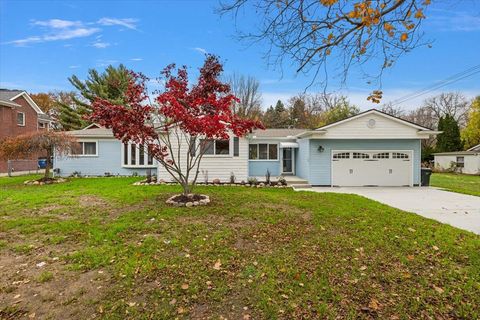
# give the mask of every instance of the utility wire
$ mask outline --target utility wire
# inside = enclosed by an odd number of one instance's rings
[[[437,83],[410,94],[408,94],[393,101],[392,106],[400,104],[428,93],[447,85],[461,80],[468,77],[472,76],[480,72],[480,65],[476,65],[456,74],[453,75]]]

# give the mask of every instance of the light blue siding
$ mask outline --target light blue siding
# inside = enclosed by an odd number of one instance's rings
[[[296,160],[295,164],[296,168],[296,176],[297,176],[303,179],[308,179],[309,175],[309,156],[310,140],[308,139],[299,139],[298,142],[299,147],[296,151]]]
[[[113,175],[132,175],[135,171],[139,175],[146,175],[146,168],[125,168],[121,166],[122,157],[121,152],[121,142],[118,140],[110,139],[108,140],[98,140],[98,156],[92,157],[55,157],[53,167],[60,169],[59,175],[64,176],[68,176],[75,172],[79,172],[83,175],[98,176],[102,176],[107,172]],[[156,169],[152,169],[152,174],[156,174]]]
[[[419,184],[420,180],[421,156],[421,143],[419,139],[402,139],[396,140],[384,139],[386,140],[348,139],[344,140],[336,139],[329,140],[311,139],[310,142],[308,165],[309,163],[309,174],[308,179],[310,184],[315,185],[331,185],[331,150],[413,150],[413,160],[414,172],[413,176],[415,185]],[[322,153],[317,150],[320,145],[325,149]],[[297,173],[299,168],[297,164]]]
[[[256,161],[249,160],[249,176],[265,176],[267,169],[269,170],[272,176],[279,176],[281,171],[280,170],[280,162],[279,160],[275,161],[270,161],[254,160]]]

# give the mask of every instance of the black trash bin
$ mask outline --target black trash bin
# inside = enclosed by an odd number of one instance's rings
[[[421,168],[421,186],[429,186],[430,184],[430,177],[432,173],[432,170],[429,168]]]

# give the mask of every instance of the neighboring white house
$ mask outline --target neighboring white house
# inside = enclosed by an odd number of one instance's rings
[[[446,152],[440,153],[435,153],[434,156],[435,168],[438,170],[443,170],[447,171],[450,170],[467,174],[480,174],[480,144],[465,151]]]
[[[232,174],[236,176],[236,181],[246,181],[250,176],[263,179],[268,171],[274,177],[290,175],[316,186],[415,186],[420,184],[421,150],[421,140],[437,134],[438,132],[373,109],[314,130],[300,129],[277,129],[257,130],[242,138],[231,135],[229,139],[211,141],[201,163],[198,182],[219,179],[223,182],[228,182]],[[158,178],[169,181],[171,178],[164,168],[148,155],[146,148],[133,144],[124,144],[114,138],[110,130],[93,125],[84,129],[68,132],[77,138],[82,146],[82,151],[73,157],[56,158],[54,166],[59,175],[68,176],[75,172],[85,175],[103,175],[107,173],[115,175],[144,175],[149,171],[157,174]],[[188,152],[187,146],[182,144],[173,152]]]

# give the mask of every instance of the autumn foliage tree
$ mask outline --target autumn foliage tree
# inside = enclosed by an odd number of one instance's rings
[[[206,149],[206,144],[213,139],[228,139],[230,132],[239,138],[249,133],[252,129],[262,127],[261,123],[256,121],[243,119],[232,112],[232,105],[239,100],[230,91],[230,85],[219,81],[223,68],[217,56],[207,55],[204,64],[199,71],[199,77],[195,83],[190,83],[186,66],[176,68],[175,64],[168,65],[162,72],[165,82],[164,90],[155,99],[155,103],[149,103],[145,84],[147,79],[143,75],[131,72],[131,77],[124,95],[125,103],[117,104],[105,99],[97,98],[92,105],[93,111],[90,120],[101,125],[112,129],[114,136],[126,143],[130,142],[140,145],[146,146],[150,155],[154,157],[172,177],[176,181],[182,186],[184,195],[190,195],[198,177],[200,164]]]
[[[28,158],[35,154],[42,153],[47,155],[44,179],[48,180],[50,176],[50,169],[52,168],[52,164],[51,160],[53,155],[59,156],[69,154],[72,148],[76,147],[75,139],[71,136],[61,132],[47,131],[38,131],[40,132],[35,132],[7,138],[0,142],[0,159],[6,160],[11,159]]]
[[[239,37],[248,42],[263,42],[267,50],[266,55],[270,63],[282,66],[286,60],[296,66],[297,72],[310,73],[315,81],[319,75],[323,75],[321,81],[326,85],[329,70],[338,70],[338,74],[344,82],[352,65],[364,71],[365,62],[372,61],[373,71],[366,75],[372,78],[380,76],[383,70],[393,65],[400,56],[421,44],[419,28],[425,16],[425,9],[430,5],[430,0],[360,0],[356,1],[340,0],[223,0],[219,11],[224,14],[232,12],[237,19],[237,25],[242,26],[243,20],[240,13],[245,12],[257,14],[256,30],[240,31]],[[374,90],[368,99],[375,103],[379,103],[382,96],[381,90]]]

